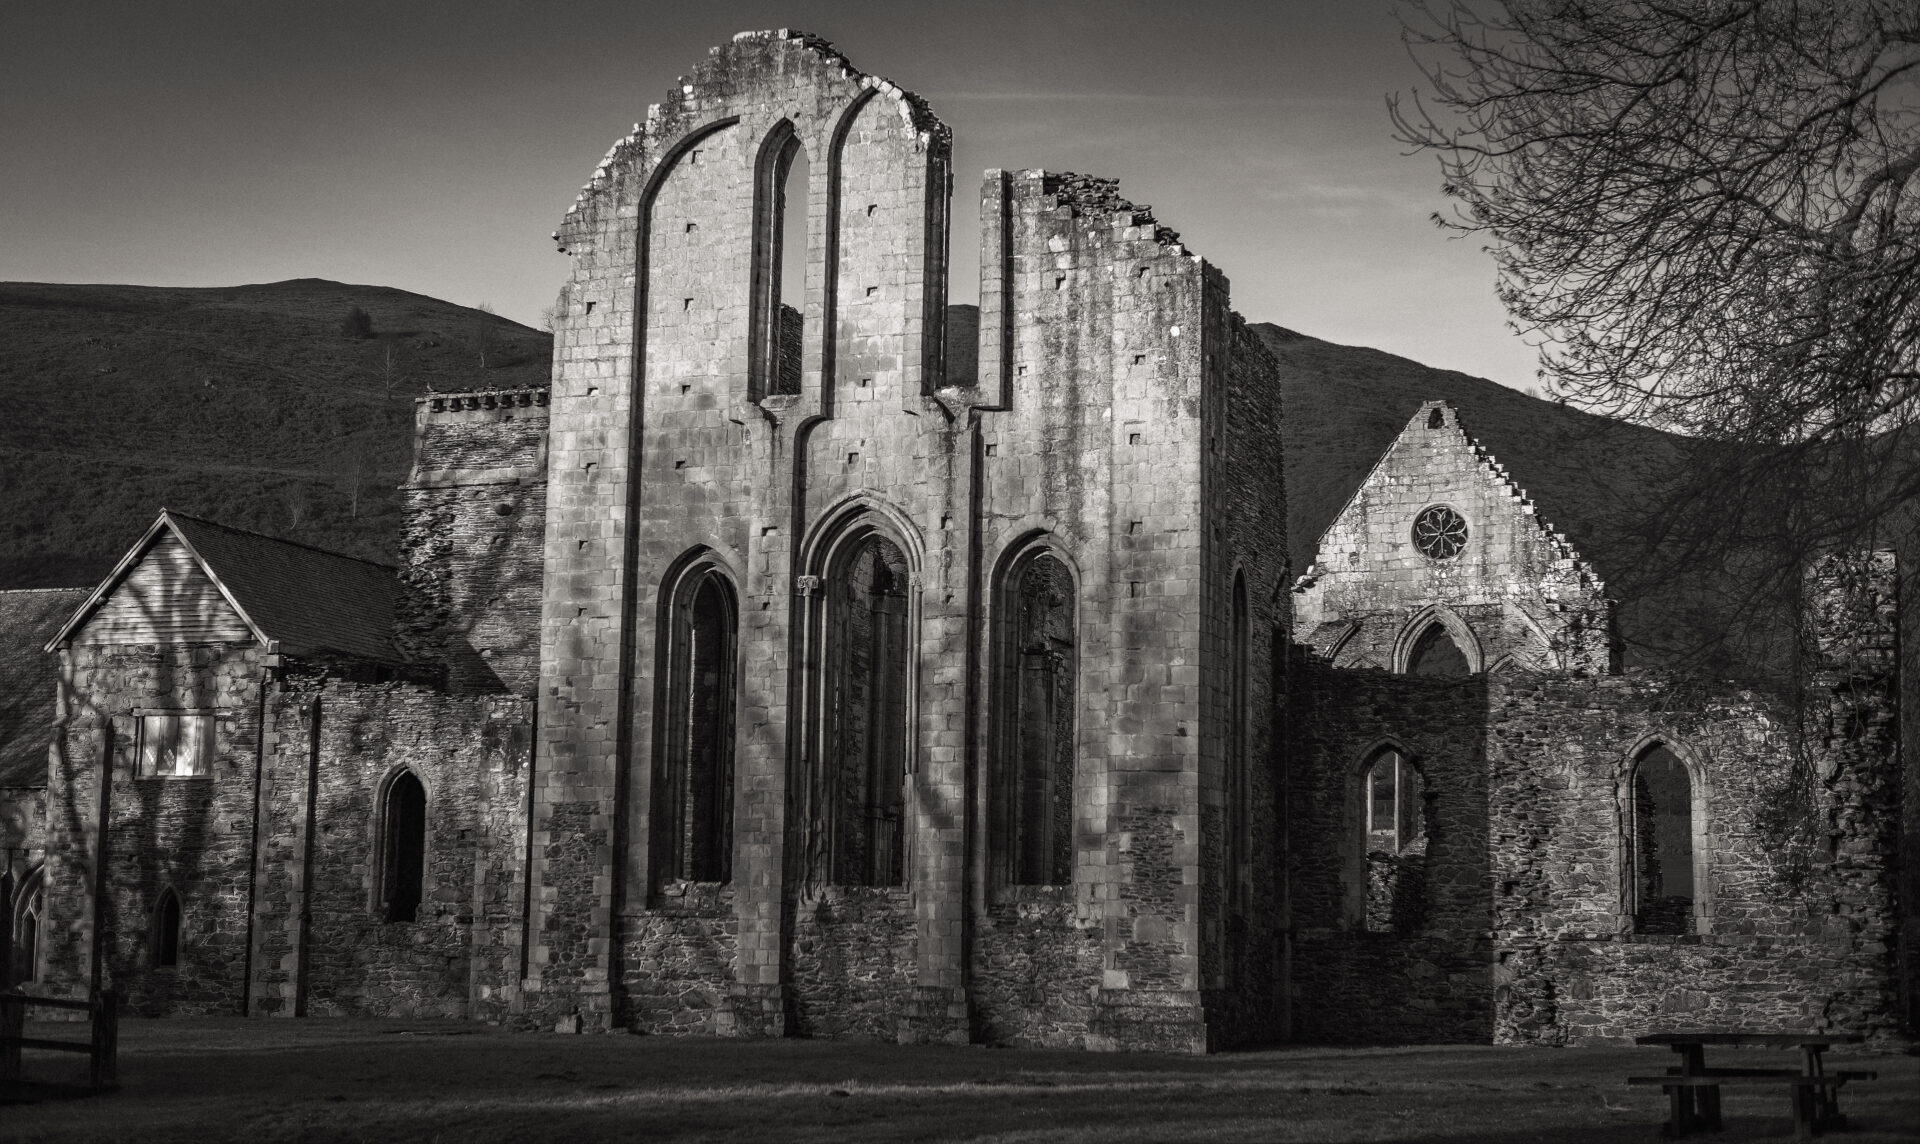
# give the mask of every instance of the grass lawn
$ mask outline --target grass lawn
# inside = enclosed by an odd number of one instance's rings
[[[1353,1049],[1297,1048],[1203,1058],[831,1042],[515,1034],[471,1024],[388,1021],[128,1020],[121,1025],[120,1091],[98,1096],[0,1104],[0,1140],[343,1140],[552,1141],[606,1140],[883,1141],[897,1140],[1096,1141],[1221,1140],[1638,1141],[1657,1140],[1666,1109],[1660,1089],[1628,1089],[1626,1075],[1665,1068],[1670,1053],[1627,1046],[1558,1050],[1463,1046]],[[1839,1067],[1877,1069],[1881,1080],[1843,1092],[1853,1129],[1837,1141],[1920,1141],[1920,1057],[1850,1053]],[[1786,1092],[1727,1089],[1723,1140],[1791,1139]],[[29,1051],[28,1076],[40,1080],[79,1076],[80,1059]],[[1787,1067],[1796,1055],[1759,1051],[1711,1055],[1708,1062]],[[34,1024],[28,1035],[74,1036],[81,1027]]]

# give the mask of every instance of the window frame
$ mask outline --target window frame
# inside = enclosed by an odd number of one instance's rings
[[[133,761],[134,778],[140,780],[197,780],[214,778],[214,764],[218,756],[217,739],[220,719],[231,713],[216,708],[135,708],[130,713],[135,722]],[[180,742],[188,719],[199,720],[201,729],[197,745],[198,769],[188,772],[148,770],[150,720],[173,720],[175,727],[174,740]]]
[[[1693,884],[1691,925],[1680,936],[1706,935],[1713,932],[1714,898],[1712,876],[1714,863],[1709,809],[1713,794],[1708,772],[1701,758],[1682,739],[1662,730],[1642,735],[1624,755],[1616,783],[1617,837],[1617,861],[1619,888],[1618,932],[1632,934],[1645,933],[1640,927],[1641,897],[1639,854],[1640,827],[1636,806],[1635,786],[1641,766],[1655,750],[1663,748],[1678,762],[1688,781],[1691,876]]]

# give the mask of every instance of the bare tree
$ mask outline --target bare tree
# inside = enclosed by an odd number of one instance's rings
[[[1793,595],[1801,569],[1818,551],[1883,543],[1920,496],[1920,6],[1908,0],[1512,0],[1500,8],[1464,0],[1416,0],[1402,10],[1406,39],[1432,86],[1428,96],[1390,102],[1401,140],[1438,154],[1455,212],[1434,217],[1444,227],[1489,238],[1513,326],[1542,340],[1541,374],[1556,394],[1590,408],[1675,430],[1695,439],[1688,466],[1653,515],[1648,547],[1674,561],[1713,561],[1751,597]]]

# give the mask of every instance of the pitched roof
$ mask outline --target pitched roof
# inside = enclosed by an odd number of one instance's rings
[[[163,528],[177,536],[262,643],[278,641],[283,651],[296,654],[335,653],[388,662],[404,660],[393,641],[393,624],[402,589],[395,568],[163,509],[157,520],[47,644],[52,648],[73,634],[131,570]]]
[[[89,588],[0,590],[0,787],[44,787],[58,676],[58,659],[43,650],[43,646],[77,606],[88,597]]]

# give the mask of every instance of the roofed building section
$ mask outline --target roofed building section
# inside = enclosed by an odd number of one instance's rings
[[[0,787],[44,787],[58,675],[57,659],[45,653],[42,647],[90,592],[85,588],[0,591]]]
[[[391,634],[401,589],[393,568],[165,510],[116,568],[47,643],[48,650],[65,643],[173,644],[259,641],[291,654],[349,656],[389,663],[402,661]]]

